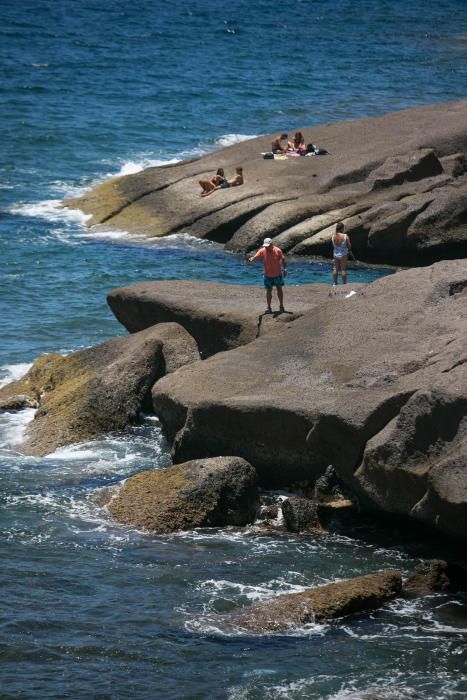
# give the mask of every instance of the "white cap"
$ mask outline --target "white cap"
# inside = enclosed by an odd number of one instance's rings
[[[272,242],[271,238],[268,237],[264,239],[263,244],[264,247],[268,247],[270,246]]]

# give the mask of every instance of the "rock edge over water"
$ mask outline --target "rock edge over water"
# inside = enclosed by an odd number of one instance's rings
[[[297,255],[331,255],[330,237],[336,221],[344,221],[357,257],[363,260],[399,264],[417,264],[467,256],[467,100],[393,112],[380,117],[360,119],[301,129],[307,141],[324,147],[329,153],[324,156],[263,160],[261,153],[270,149],[272,135],[262,136],[199,158],[120,177],[104,183],[78,199],[68,200],[65,204],[90,214],[89,226],[101,225],[157,237],[181,232],[223,243],[229,250],[246,252],[254,249],[266,235],[286,251]],[[208,197],[200,197],[199,179],[210,177],[220,165],[230,174],[238,164],[243,166],[246,180],[243,186],[218,191]]]

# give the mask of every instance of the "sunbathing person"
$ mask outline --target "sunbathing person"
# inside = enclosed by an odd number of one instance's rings
[[[214,176],[210,179],[199,180],[199,183],[202,189],[201,196],[208,193],[213,190],[216,186],[220,186],[227,181],[225,177],[223,168],[219,168]]]
[[[305,155],[307,152],[307,146],[304,138],[302,132],[295,132],[293,141],[289,142],[288,146],[290,150],[301,155]]]
[[[222,183],[218,185],[212,185],[210,189],[201,193],[201,196],[206,196],[217,190],[222,189],[238,186],[242,185],[244,183],[243,174],[243,167],[236,167],[236,175],[232,179],[228,180],[224,179]]]
[[[283,133],[277,136],[272,142],[271,151],[276,154],[286,153],[288,149],[288,133]]]

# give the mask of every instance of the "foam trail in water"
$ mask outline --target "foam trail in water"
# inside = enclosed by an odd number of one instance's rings
[[[18,445],[23,442],[25,430],[30,421],[34,418],[35,409],[25,409],[17,412],[3,411],[0,414],[0,448],[7,449],[13,449]]]
[[[0,387],[1,387],[11,382],[19,379],[25,375],[32,366],[32,363],[16,363],[18,364],[6,365],[0,368]]]

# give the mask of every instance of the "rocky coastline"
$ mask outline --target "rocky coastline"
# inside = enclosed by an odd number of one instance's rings
[[[66,206],[80,209],[90,216],[88,226],[94,231],[100,227],[121,229],[149,236],[162,236],[180,232],[222,243],[229,250],[243,253],[254,250],[267,235],[288,254],[331,256],[330,238],[336,221],[344,222],[357,258],[363,261],[400,265],[416,265],[465,257],[467,252],[467,100],[403,110],[380,116],[301,129],[307,142],[320,145],[328,151],[327,155],[264,161],[261,154],[271,148],[272,134],[261,136],[202,157],[113,179],[93,189],[82,197],[65,201]],[[219,166],[231,173],[241,163],[246,181],[242,186],[219,191],[208,197],[201,197],[198,180],[212,176]]]
[[[286,250],[297,255],[327,255],[334,222],[344,219],[356,254],[365,261],[432,264],[400,271],[368,285],[351,285],[352,295],[331,295],[327,284],[287,288],[286,313],[264,314],[264,294],[261,288],[204,282],[145,282],[109,292],[109,308],[130,334],[64,357],[57,355],[42,356],[22,379],[0,388],[0,410],[38,409],[18,450],[24,454],[43,456],[62,446],[93,439],[137,421],[140,411],[152,411],[161,421],[172,449],[173,467],[140,473],[103,498],[110,515],[120,522],[158,534],[197,527],[244,526],[276,519],[279,507],[287,531],[324,536],[336,527],[344,529],[362,514],[382,513],[411,521],[464,545],[467,537],[467,101],[403,111],[381,117],[304,130],[306,138],[329,147],[329,156],[293,159],[300,162],[265,162],[257,155],[266,148],[266,136],[190,162],[159,168],[105,183],[71,204],[93,214],[89,224],[122,227],[156,236],[181,231],[223,242],[230,251],[251,251],[266,234]],[[294,625],[371,610],[398,595],[422,594],[456,585],[465,590],[465,574],[444,561],[419,572],[422,580],[402,588],[400,572],[381,572],[294,595],[219,618],[219,625],[249,633],[278,632]],[[221,162],[242,163],[249,175],[245,186],[200,199],[195,180]],[[285,488],[293,494],[281,505],[261,506],[259,489]]]

